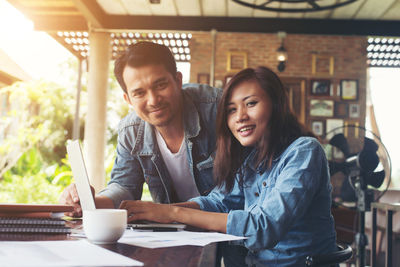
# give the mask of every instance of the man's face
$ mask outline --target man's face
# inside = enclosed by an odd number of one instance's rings
[[[142,119],[155,126],[155,128],[169,126],[173,127],[180,123],[182,116],[182,101],[181,97],[182,83],[182,74],[178,71],[175,77],[165,69],[164,65],[156,65],[152,64],[134,68],[127,65],[123,72],[123,78],[127,88],[127,93],[124,93],[124,98],[133,108],[138,116]]]

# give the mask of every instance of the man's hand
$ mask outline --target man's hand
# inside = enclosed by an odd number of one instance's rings
[[[59,203],[74,206],[74,211],[72,212],[66,212],[65,214],[66,216],[77,217],[81,217],[82,215],[82,209],[80,205],[80,201],[76,187],[74,183],[69,185],[69,186],[65,188],[59,199]],[[94,195],[94,188],[91,186],[92,195]]]
[[[166,204],[157,204],[152,202],[136,201],[130,200],[122,201],[119,208],[127,210],[128,214],[128,222],[140,220],[145,220],[157,222],[162,223],[171,223],[176,221],[173,218],[173,212],[174,206]]]

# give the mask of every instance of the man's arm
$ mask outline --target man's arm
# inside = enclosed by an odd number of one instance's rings
[[[67,186],[60,197],[59,202],[59,203],[74,206],[74,211],[65,213],[66,216],[77,217],[81,217],[82,215],[82,209],[80,205],[80,200],[77,191],[76,186],[74,183]],[[94,197],[95,201],[96,208],[114,208],[114,206],[113,201],[109,198],[105,196],[94,196],[94,194],[95,190],[91,185],[91,190]]]
[[[97,195],[99,196],[95,196],[95,202],[96,208],[105,209],[111,209],[115,208],[113,203],[112,199],[109,198],[105,196],[101,196]]]
[[[171,204],[171,205],[175,206],[188,208],[195,209],[200,209],[199,203],[198,205],[196,202],[192,202],[190,201],[188,202],[183,202]]]

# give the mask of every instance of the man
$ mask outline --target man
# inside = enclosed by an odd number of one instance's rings
[[[176,63],[172,54],[167,47],[150,42],[140,42],[130,46],[127,50],[115,63],[114,73],[124,92],[124,100],[132,106],[134,111],[128,115],[120,122],[119,129],[116,160],[111,175],[111,180],[105,189],[95,196],[96,208],[117,208],[122,200],[141,200],[143,183],[147,182],[153,201],[160,203],[173,203],[187,200],[193,197],[207,194],[212,188],[214,184],[212,175],[213,155],[215,147],[215,120],[218,101],[221,95],[221,90],[204,85],[190,84],[182,88],[182,74],[176,70]],[[78,195],[74,183],[66,188],[60,198],[61,203],[75,205],[74,212],[67,215],[74,216],[81,216],[81,210]]]

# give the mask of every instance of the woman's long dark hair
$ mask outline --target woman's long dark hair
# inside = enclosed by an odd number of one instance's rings
[[[235,174],[243,162],[245,154],[245,149],[232,134],[227,123],[227,106],[232,94],[232,90],[244,81],[256,81],[271,99],[272,107],[272,111],[268,127],[269,129],[257,144],[256,165],[263,164],[268,167],[271,167],[273,159],[280,155],[294,140],[301,136],[314,136],[306,127],[299,122],[290,108],[287,92],[278,76],[268,68],[264,67],[254,68],[248,68],[239,72],[229,81],[225,87],[218,109],[216,122],[217,126],[217,144],[216,155],[214,163],[214,175],[218,186],[225,185],[226,191],[230,193],[234,184]]]

